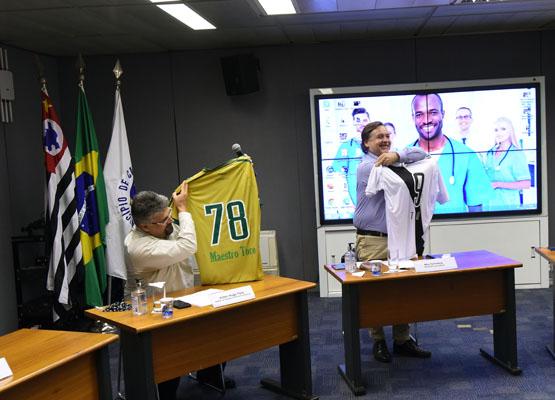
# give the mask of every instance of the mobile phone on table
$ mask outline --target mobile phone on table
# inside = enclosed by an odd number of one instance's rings
[[[183,301],[181,300],[174,300],[173,303],[173,307],[179,309],[181,309],[191,307],[191,304]]]

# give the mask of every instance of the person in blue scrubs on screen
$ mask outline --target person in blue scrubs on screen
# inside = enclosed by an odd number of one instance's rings
[[[364,128],[370,121],[369,112],[363,107],[358,107],[353,109],[352,114],[355,131],[353,136],[340,145],[336,154],[335,159],[332,165],[334,172],[342,174],[345,178],[345,182],[347,186],[350,201],[354,206],[356,203],[356,183],[357,179],[356,174],[357,168],[360,163],[362,155],[361,144],[361,133]]]
[[[442,130],[444,114],[443,103],[439,94],[431,93],[432,94],[416,95],[412,101],[412,116],[419,138],[411,144],[420,146],[424,150],[437,157],[442,176],[448,191],[450,201],[444,204],[436,203],[435,214],[449,213],[480,212],[487,203],[492,191],[490,182],[487,176],[482,163],[474,151],[462,143],[445,135]]]
[[[531,177],[527,162],[524,154],[517,142],[513,125],[510,119],[502,117],[496,120],[494,126],[495,142],[495,146],[488,150],[486,158],[486,171],[490,180],[494,191],[489,203],[489,210],[495,210],[514,209],[520,207],[521,203],[520,195],[520,191],[531,187]]]

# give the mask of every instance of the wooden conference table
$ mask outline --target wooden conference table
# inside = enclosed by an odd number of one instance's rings
[[[551,268],[555,269],[555,251],[550,250],[544,247],[538,248],[534,250],[547,260],[550,264]],[[555,283],[552,288],[553,294],[553,311],[554,321],[553,338],[553,342],[551,348],[548,344],[546,347],[547,350],[555,360]]]
[[[120,339],[123,352],[124,374],[127,400],[156,400],[156,384],[198,370],[274,346],[279,344],[281,383],[266,379],[260,381],[264,387],[295,398],[304,399],[318,399],[312,395],[312,386],[307,297],[307,289],[315,287],[314,283],[267,275],[261,281],[196,287],[170,293],[174,298],[213,287],[224,290],[247,285],[252,286],[256,299],[217,308],[211,306],[174,309],[173,318],[163,320],[160,314],[150,314],[134,317],[131,312],[104,312],[94,309],[86,311],[87,316],[114,324],[121,328]],[[153,307],[149,299],[149,311]]]
[[[117,339],[117,335],[45,330],[22,329],[0,337],[0,357],[5,357],[14,375],[0,381],[0,399],[5,400],[42,400],[46,399],[67,400],[81,399],[86,400],[93,399],[112,400],[112,396],[108,350],[106,346]]]
[[[342,323],[344,334],[345,364],[338,367],[340,373],[355,395],[361,395],[367,392],[362,380],[359,330],[364,327],[379,326],[488,314],[493,314],[494,342],[494,356],[480,349],[482,355],[516,375],[522,373],[517,364],[517,351],[514,276],[514,269],[523,266],[520,262],[483,250],[450,254],[457,260],[458,269],[433,272],[417,273],[413,270],[399,273],[373,276],[367,271],[363,277],[357,277],[342,271],[337,271],[327,265],[326,270],[342,284]],[[388,269],[384,265],[383,272]]]

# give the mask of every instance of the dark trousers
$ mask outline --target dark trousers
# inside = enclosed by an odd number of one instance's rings
[[[222,385],[222,371],[219,364],[197,371],[197,380],[202,383],[207,383],[219,387]],[[225,367],[225,362],[222,368],[223,370]]]
[[[162,400],[176,400],[176,395],[177,391],[180,381],[180,377],[178,377],[173,379],[159,383],[158,385],[159,399]]]

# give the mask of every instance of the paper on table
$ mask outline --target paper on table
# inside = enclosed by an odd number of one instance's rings
[[[212,303],[212,297],[216,294],[221,292],[224,290],[211,288],[212,289],[208,289],[194,293],[194,294],[183,296],[176,298],[177,300],[181,300],[188,303],[192,305],[201,307],[211,305]]]
[[[409,269],[414,269],[414,261],[410,260],[400,260],[398,266],[399,269],[404,269],[402,270]],[[386,260],[382,260],[384,261],[381,261],[383,265],[389,267],[388,261]]]
[[[1,358],[0,359],[0,380],[11,376],[13,375],[13,373],[8,364],[6,359],[3,357]]]
[[[366,271],[358,271],[360,272],[355,272],[351,274],[353,276],[360,277],[364,276],[365,272]]]

